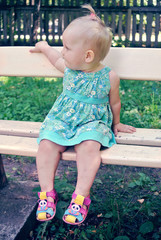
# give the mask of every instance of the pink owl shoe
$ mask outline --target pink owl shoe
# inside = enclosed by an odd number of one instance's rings
[[[38,201],[39,204],[37,210],[36,214],[38,222],[39,221],[48,221],[54,218],[54,217],[56,213],[56,207],[58,199],[57,193],[56,193],[55,189],[49,192],[38,192],[38,195],[40,199]],[[54,199],[54,202],[50,202],[46,199],[49,197],[50,197]],[[51,217],[48,217],[49,216]]]
[[[90,196],[86,197],[86,198],[80,195],[75,194],[75,191],[72,196],[72,200],[68,208],[65,212],[63,217],[63,221],[66,223],[73,225],[78,225],[82,223],[85,220],[88,213],[89,207],[91,203],[91,201]],[[83,205],[87,206],[85,207],[87,208],[83,208]]]

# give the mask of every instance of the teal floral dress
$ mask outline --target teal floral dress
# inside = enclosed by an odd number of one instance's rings
[[[86,140],[94,140],[100,142],[102,146],[106,147],[110,147],[116,143],[114,135],[111,129],[112,123],[112,114],[109,103],[109,96],[110,86],[109,73],[111,69],[109,67],[105,67],[97,72],[91,73],[87,73],[77,70],[72,70],[68,68],[65,69],[64,77],[63,82],[63,91],[59,97],[58,97],[50,111],[43,122],[40,130],[40,134],[38,140],[38,144],[43,139],[47,139],[60,145],[65,146],[70,146],[78,144]]]

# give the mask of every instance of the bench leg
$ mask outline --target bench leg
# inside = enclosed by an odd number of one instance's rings
[[[1,153],[0,156],[0,189],[1,189],[5,186],[6,186],[8,182],[7,179],[4,168]]]

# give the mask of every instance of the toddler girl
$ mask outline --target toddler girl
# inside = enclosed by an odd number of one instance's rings
[[[55,216],[58,197],[54,187],[54,180],[57,167],[60,159],[61,153],[65,151],[68,146],[74,146],[77,157],[77,169],[78,171],[76,187],[72,197],[71,203],[64,214],[63,219],[66,223],[77,225],[83,222],[86,218],[91,201],[90,198],[90,190],[101,162],[100,150],[101,146],[110,148],[115,142],[115,136],[119,131],[131,133],[135,131],[134,127],[126,125],[120,123],[120,111],[121,105],[119,95],[119,79],[115,72],[111,70],[108,66],[104,66],[101,62],[107,54],[111,46],[112,35],[110,31],[96,14],[91,5],[84,5],[91,11],[90,15],[80,17],[71,22],[63,34],[63,49],[61,53],[51,47],[44,41],[37,43],[31,52],[42,52],[57,69],[64,73],[63,86],[63,91],[54,104],[52,108],[42,124],[38,141],[39,147],[36,160],[41,191],[38,194],[40,199],[37,214],[37,219],[41,221],[46,221],[51,219]],[[113,123],[114,134],[111,127]]]

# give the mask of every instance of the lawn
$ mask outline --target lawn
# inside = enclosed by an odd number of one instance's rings
[[[89,239],[94,240],[140,240],[161,239],[161,173],[159,169],[155,169],[113,166],[101,166],[94,183],[91,193],[92,202],[87,219],[81,226],[77,227],[69,226],[63,223],[61,219],[65,209],[69,203],[74,188],[76,176],[76,168],[74,163],[64,163],[67,165],[62,175],[56,177],[56,189],[59,195],[59,200],[56,217],[51,221],[39,224],[30,234],[28,240],[37,240],[41,239],[48,240],[66,239],[87,240]],[[42,121],[55,100],[62,90],[62,79],[22,78],[0,78],[0,119],[31,121]],[[161,103],[160,99],[161,93],[161,85],[159,82],[141,81],[129,81],[121,80],[120,89],[120,95],[122,104],[121,119],[122,123],[130,124],[136,127],[153,128],[161,128]],[[33,190],[37,192],[38,188]]]
[[[62,78],[55,79],[51,79],[47,78],[45,80],[42,78],[30,78],[0,77],[0,119],[16,120],[29,121],[42,121],[50,109],[56,99],[62,91]],[[120,95],[122,104],[121,119],[123,123],[131,124],[136,127],[153,128],[161,128],[161,98],[160,100],[161,92],[161,82],[139,81],[129,81],[121,80],[120,89]]]

